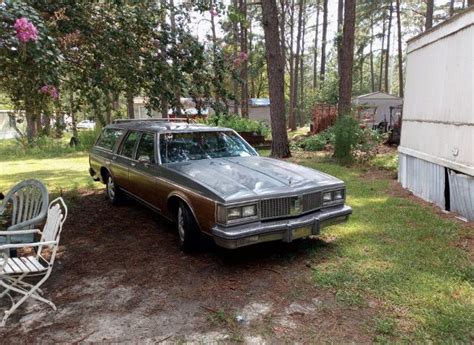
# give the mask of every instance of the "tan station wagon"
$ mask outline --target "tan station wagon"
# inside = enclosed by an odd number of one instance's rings
[[[194,248],[202,235],[212,238],[217,245],[228,248],[235,248],[262,242],[279,240],[284,242],[319,234],[321,229],[327,225],[347,220],[352,211],[345,203],[346,190],[343,181],[322,172],[280,160],[260,157],[256,151],[232,129],[180,122],[156,120],[121,120],[105,126],[90,153],[90,174],[96,180],[105,183],[108,199],[114,204],[120,201],[124,194],[130,196],[166,217],[176,222],[181,246],[186,252]]]

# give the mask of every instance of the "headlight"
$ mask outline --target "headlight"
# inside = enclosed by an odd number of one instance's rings
[[[333,200],[332,197],[332,193],[330,192],[325,192],[323,195],[323,202],[329,202]]]
[[[344,200],[344,189],[340,189],[338,190],[337,190],[329,192],[324,192],[323,195],[323,204],[328,204],[330,203],[339,201]]]
[[[234,219],[241,218],[242,215],[241,214],[242,209],[241,207],[237,207],[235,208],[231,208],[227,209],[227,219],[229,220]]]
[[[242,207],[242,216],[243,218],[247,217],[251,217],[256,215],[257,214],[256,205],[249,205],[251,206],[246,206]]]
[[[249,205],[234,207],[236,206],[226,208],[225,206],[221,205],[218,206],[217,219],[219,223],[224,224],[228,222],[241,219],[243,220],[247,218],[256,217],[257,215],[257,204],[253,204]]]
[[[343,192],[342,190],[338,190],[336,191],[335,191],[333,195],[334,195],[334,200],[338,200],[343,199]]]

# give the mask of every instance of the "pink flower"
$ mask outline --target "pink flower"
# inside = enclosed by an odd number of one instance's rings
[[[40,88],[39,92],[44,94],[48,94],[52,99],[57,100],[59,97],[59,93],[56,87],[52,85],[45,85]]]
[[[25,43],[31,40],[35,42],[38,38],[38,31],[34,24],[30,22],[27,18],[23,17],[16,19],[14,26],[14,28],[16,31],[16,35],[19,40],[20,41]]]
[[[211,17],[212,15],[213,17],[218,15],[218,14],[217,10],[213,8],[213,9],[210,10]]]

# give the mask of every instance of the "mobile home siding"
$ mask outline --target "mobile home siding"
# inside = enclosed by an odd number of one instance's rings
[[[401,142],[399,149],[400,157],[399,181],[403,186],[424,199],[435,203],[443,208],[450,204],[450,210],[457,212],[469,219],[474,219],[473,193],[474,187],[474,6],[408,42],[406,73],[406,91],[404,103]],[[444,194],[449,192],[449,200],[447,205]]]

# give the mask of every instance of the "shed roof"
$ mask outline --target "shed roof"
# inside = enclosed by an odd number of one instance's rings
[[[372,99],[383,100],[402,100],[402,98],[392,95],[381,91],[378,91],[374,92],[358,96],[353,98],[353,100],[368,100]]]

